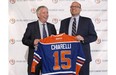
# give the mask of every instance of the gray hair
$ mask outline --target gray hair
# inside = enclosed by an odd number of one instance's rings
[[[45,6],[40,6],[36,9],[36,13],[38,13],[38,11],[42,8],[44,8],[49,9]]]

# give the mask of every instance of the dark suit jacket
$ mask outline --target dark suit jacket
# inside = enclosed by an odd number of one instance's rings
[[[84,37],[84,43],[82,43],[83,50],[85,54],[86,58],[86,61],[89,62],[91,61],[90,45],[90,43],[96,40],[97,39],[97,35],[95,31],[94,26],[90,18],[80,16],[79,19],[78,27],[77,34],[78,35],[82,35],[80,36]],[[64,33],[68,34],[69,24],[71,17],[70,17],[68,18],[67,18],[61,21],[61,24],[59,33]]]
[[[41,39],[40,31],[39,26],[39,25],[38,21],[36,21],[34,22],[28,23],[27,29],[26,30],[22,39],[23,44],[29,46],[28,60],[28,64],[31,65],[33,57],[34,49],[34,40],[37,39]],[[47,24],[49,36],[53,34],[54,35],[56,35],[56,30],[54,25],[47,22]]]

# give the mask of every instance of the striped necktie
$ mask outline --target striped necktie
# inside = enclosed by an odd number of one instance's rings
[[[47,34],[45,28],[45,24],[43,24],[43,38],[46,38],[47,36]]]
[[[75,17],[73,22],[72,29],[72,36],[76,36],[76,19]]]

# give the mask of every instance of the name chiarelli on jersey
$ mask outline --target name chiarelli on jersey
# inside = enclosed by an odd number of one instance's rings
[[[53,35],[43,39],[42,38],[38,44],[38,49],[34,51],[34,53],[32,65],[31,72],[33,72],[34,73],[36,68],[35,68],[37,64],[39,64],[40,61],[42,61],[42,75],[78,75],[80,70],[80,69],[84,63],[85,61],[85,57],[82,49],[81,44],[80,42],[76,40],[74,36],[70,36],[63,33],[64,34]]]

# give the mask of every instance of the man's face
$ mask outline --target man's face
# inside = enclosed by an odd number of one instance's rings
[[[43,23],[47,22],[48,16],[49,16],[48,13],[48,9],[46,8],[42,8],[38,11],[37,16],[38,16],[40,21]]]
[[[73,2],[70,7],[70,11],[73,17],[74,16],[79,15],[81,10],[81,5],[77,2]]]

